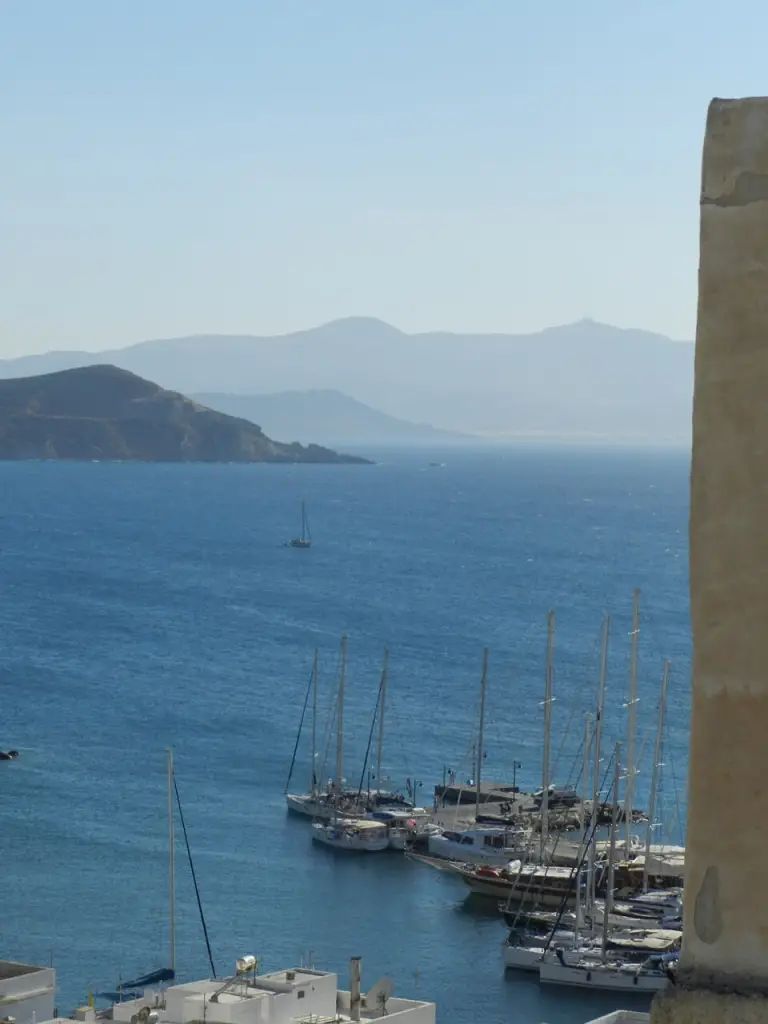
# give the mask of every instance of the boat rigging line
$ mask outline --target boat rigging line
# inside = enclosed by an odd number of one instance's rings
[[[217,977],[205,918],[204,914],[195,870],[184,817],[177,784],[174,772],[172,778],[178,811],[188,857],[189,864],[202,926],[213,979]]]
[[[382,671],[374,713],[372,717],[367,746],[361,773],[357,796],[360,801],[364,783],[377,719],[381,711],[381,703],[383,690],[386,680],[386,675]],[[377,779],[377,790],[379,787],[379,782]]]
[[[289,771],[285,786],[284,793],[288,793],[296,761],[301,735],[314,679],[314,667],[310,674],[306,690],[302,711]]]

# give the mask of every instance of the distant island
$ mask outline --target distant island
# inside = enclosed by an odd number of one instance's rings
[[[327,463],[369,464],[367,459],[341,454],[316,444],[280,443],[267,436],[260,427],[248,421],[209,409],[176,392],[168,391],[128,371],[109,365],[95,365],[30,377],[0,380],[0,460],[28,460],[32,459],[138,461],[156,462]]]
[[[306,434],[312,423],[296,407],[299,403],[331,417],[331,405],[351,400],[411,426],[386,425],[385,442],[423,422],[447,432],[497,439],[522,438],[633,440],[690,443],[693,381],[693,345],[646,331],[615,327],[588,319],[527,334],[459,334],[441,331],[409,335],[380,320],[358,316],[279,336],[201,335],[153,340],[106,352],[58,351],[0,361],[0,379],[108,362],[186,394],[258,396],[283,396],[274,403],[288,410],[288,393],[303,393],[288,420],[275,408],[252,414],[271,432],[270,419],[291,439],[331,440],[330,433]],[[385,431],[357,409],[342,413],[350,430],[357,416],[361,442],[369,444],[364,431]]]
[[[269,394],[203,393],[190,396],[210,408],[259,423],[268,434],[305,442],[310,439],[323,444],[380,444],[445,444],[478,439],[456,431],[442,430],[429,425],[396,418],[360,402],[337,390],[287,391]]]

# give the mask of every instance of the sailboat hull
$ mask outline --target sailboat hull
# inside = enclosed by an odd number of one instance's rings
[[[288,811],[302,816],[326,821],[331,819],[339,811],[334,805],[328,801],[314,798],[309,795],[286,794],[286,803]]]
[[[573,966],[546,959],[540,962],[539,975],[541,983],[574,987],[599,991],[624,991],[645,992],[649,994],[665,990],[669,983],[666,975],[655,971],[645,971],[638,965],[613,966],[596,962],[594,966]]]

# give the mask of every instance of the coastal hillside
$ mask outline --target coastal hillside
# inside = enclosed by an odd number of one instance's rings
[[[0,459],[123,460],[127,461],[184,462],[363,463],[368,460],[342,455],[322,446],[275,442],[252,422],[208,409],[177,392],[168,391],[132,373],[110,365],[95,365],[37,376],[0,380]]]
[[[271,435],[290,438],[305,442],[310,439],[323,444],[379,444],[441,444],[472,439],[470,435],[439,429],[424,423],[416,423],[391,416],[356,400],[341,392],[330,390],[287,391],[270,394],[203,393],[191,396],[209,408],[257,422]]]

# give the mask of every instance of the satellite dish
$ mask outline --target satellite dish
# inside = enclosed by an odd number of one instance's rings
[[[383,977],[375,983],[365,996],[365,1004],[369,1009],[375,1007],[379,1009],[382,1014],[386,1013],[386,1004],[391,997],[393,992],[393,982],[387,977]]]

